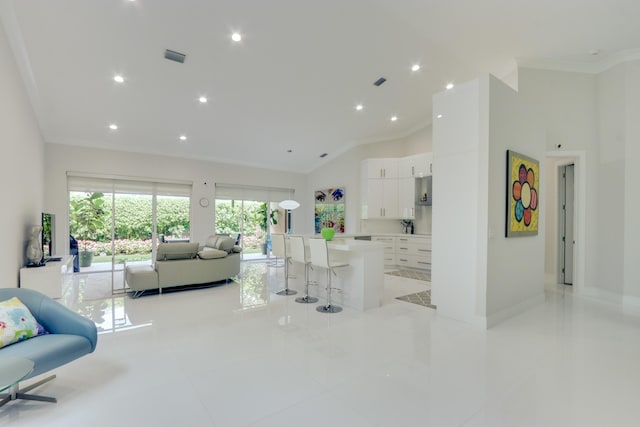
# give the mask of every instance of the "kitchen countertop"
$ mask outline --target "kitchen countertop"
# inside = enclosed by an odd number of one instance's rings
[[[402,237],[412,236],[415,237],[431,237],[432,235],[431,233],[425,234],[420,234],[390,233],[383,233],[367,232],[365,233],[358,233],[340,234],[336,233],[333,239],[349,239],[353,238],[357,236],[381,236]],[[319,234],[315,234],[314,237],[323,237]]]
[[[395,233],[368,233],[363,235],[379,236],[383,236],[402,237],[431,237],[431,234],[415,234]]]

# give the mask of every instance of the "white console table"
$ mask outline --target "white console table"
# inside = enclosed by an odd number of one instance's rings
[[[20,287],[38,291],[54,299],[61,298],[63,286],[71,280],[73,272],[73,256],[62,256],[61,261],[49,261],[44,266],[38,267],[24,267],[20,269]]]

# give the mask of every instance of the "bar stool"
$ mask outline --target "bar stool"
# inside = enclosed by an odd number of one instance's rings
[[[316,310],[323,313],[336,313],[342,311],[342,307],[332,304],[331,295],[332,289],[341,290],[338,288],[332,288],[331,281],[331,274],[336,274],[334,270],[336,268],[348,266],[348,263],[332,262],[330,261],[327,241],[322,238],[313,238],[309,240],[311,260],[312,265],[324,268],[327,270],[327,301],[325,305],[320,305],[316,307]]]
[[[309,270],[311,268],[311,260],[307,250],[304,244],[304,240],[302,236],[290,236],[289,239],[291,256],[291,260],[297,262],[304,264],[305,270],[305,296],[296,298],[295,301],[299,303],[314,303],[318,301],[318,298],[312,297],[308,295],[310,281],[309,280]]]
[[[288,271],[288,265],[290,261],[290,258],[287,253],[286,243],[284,234],[272,234],[272,252],[276,257],[283,258],[284,262],[285,288],[279,291],[275,292],[278,295],[292,295],[297,294],[297,291],[288,288],[288,280],[289,276]]]

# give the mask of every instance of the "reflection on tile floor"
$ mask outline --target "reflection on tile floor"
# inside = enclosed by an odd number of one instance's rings
[[[22,401],[12,402],[0,410],[0,426],[93,426],[134,425],[173,426],[439,426],[636,426],[640,376],[636,363],[640,358],[640,319],[623,314],[618,306],[549,291],[545,302],[485,332],[438,316],[436,311],[394,298],[430,288],[429,283],[385,274],[384,306],[363,313],[348,308],[336,315],[316,313],[315,306],[295,303],[293,296],[277,296],[270,291],[282,288],[283,269],[257,263],[244,263],[238,281],[185,291],[148,295],[135,300],[126,295],[97,299],[85,298],[100,292],[83,288],[81,280],[61,301],[96,322],[101,331],[96,352],[56,370],[57,378],[37,391],[58,397],[58,404]]]

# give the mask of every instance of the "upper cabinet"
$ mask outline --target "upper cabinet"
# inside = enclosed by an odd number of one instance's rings
[[[422,177],[432,175],[432,153],[423,153],[398,159],[398,178],[411,178]]]
[[[368,179],[393,179],[398,178],[398,159],[394,158],[373,158],[366,160],[366,171]]]
[[[416,211],[416,205],[430,205],[431,189],[423,188],[422,178],[429,177],[429,182],[432,171],[432,153],[425,153],[403,158],[372,158],[363,160],[361,164],[361,219],[415,219]],[[426,195],[424,203],[419,199]]]
[[[361,194],[362,209],[361,214],[361,219],[392,218],[398,218],[398,189],[397,166],[397,159],[368,159],[362,161],[361,166],[362,177]]]

